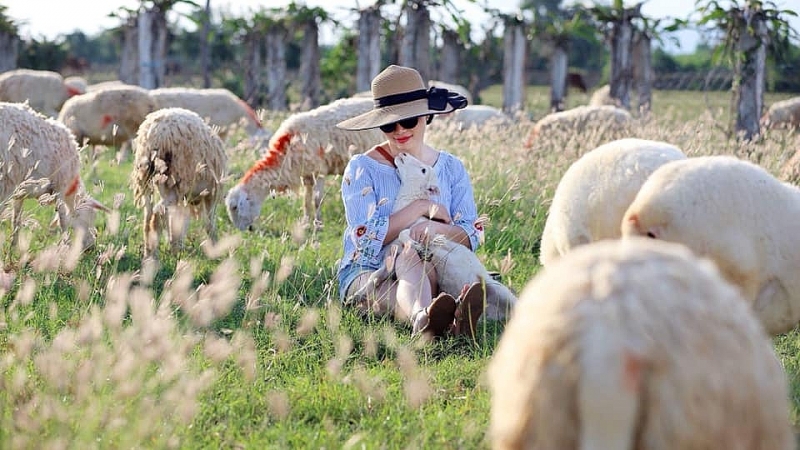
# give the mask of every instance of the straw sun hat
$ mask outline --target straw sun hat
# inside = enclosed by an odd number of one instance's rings
[[[427,89],[419,72],[412,68],[394,65],[390,65],[375,77],[372,82],[371,89],[374,100],[374,109],[368,112],[338,123],[337,127],[349,130],[361,130],[373,128],[410,118],[435,114],[442,114],[466,107],[467,103],[466,98],[459,94],[445,89],[433,87]]]

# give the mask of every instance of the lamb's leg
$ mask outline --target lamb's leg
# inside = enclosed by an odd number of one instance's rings
[[[503,321],[509,316],[517,301],[517,296],[507,287],[498,281],[490,278],[486,280],[486,307],[482,318],[485,320],[498,321]]]
[[[205,217],[205,229],[208,236],[212,243],[217,243],[217,233],[215,216],[216,212],[216,205],[214,201],[209,197],[203,201],[204,206],[203,217]]]

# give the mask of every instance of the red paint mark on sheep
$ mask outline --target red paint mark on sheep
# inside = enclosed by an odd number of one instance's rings
[[[76,176],[72,181],[67,189],[64,194],[64,195],[68,197],[75,194],[76,193],[80,183],[80,177]]]
[[[114,121],[114,118],[110,115],[106,114],[105,116],[104,114],[101,120],[101,128],[104,128]]]
[[[295,134],[286,132],[276,136],[270,141],[269,149],[263,158],[255,163],[245,174],[240,183],[247,183],[250,178],[258,172],[267,169],[276,167],[279,165],[282,158],[286,154],[287,148]]]
[[[73,86],[67,86],[67,93],[69,97],[82,94],[84,93],[83,91]]]
[[[255,111],[244,101],[240,99],[238,101],[240,102],[245,109],[247,113],[256,125],[259,128],[263,128],[262,124]]]

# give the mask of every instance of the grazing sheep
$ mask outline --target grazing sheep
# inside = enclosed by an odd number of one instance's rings
[[[71,97],[85,92],[65,83],[64,79],[59,73],[50,71],[25,69],[17,69],[0,74],[0,102],[21,103],[27,101],[33,109],[51,117],[56,117],[63,104]]]
[[[611,97],[610,92],[610,85],[606,84],[595,90],[591,97],[590,96],[589,106],[616,106],[618,107],[622,105],[619,100]]]
[[[386,136],[378,129],[351,131],[337,128],[335,123],[373,109],[373,100],[366,98],[344,98],[308,111],[295,114],[284,120],[269,142],[269,148],[263,158],[255,163],[244,175],[237,185],[230,190],[226,197],[227,210],[232,223],[240,230],[249,229],[259,214],[264,200],[271,191],[282,192],[303,186],[305,190],[304,205],[304,219],[309,222],[313,216],[317,224],[321,224],[320,208],[321,192],[325,175],[341,174],[352,153],[361,153],[384,141]]]
[[[73,135],[63,124],[36,111],[24,103],[4,103],[0,104],[0,198],[3,207],[9,202],[13,202],[12,219],[12,245],[16,246],[23,202],[27,198],[39,198],[44,195],[54,195],[59,223],[65,233],[71,227],[82,235],[82,249],[91,248],[95,242],[94,220],[97,209],[108,211],[106,207],[90,197],[85,190],[80,174],[80,160],[77,144]]]
[[[711,262],[701,259],[681,245],[641,239],[599,241],[576,249],[540,272],[526,285],[489,365],[488,374],[491,395],[490,440],[494,449],[649,449],[654,450],[769,449],[794,450],[794,436],[789,417],[788,382],[767,335],[741,297],[741,293],[725,281]]]
[[[761,125],[765,128],[786,128],[795,129],[800,128],[800,96],[776,102],[770,106],[765,114],[761,117]]]
[[[454,124],[458,130],[465,130],[473,127],[480,128],[487,126],[509,126],[512,122],[509,116],[499,109],[488,105],[475,105],[469,104],[465,108],[459,109],[447,114],[440,115],[432,123],[431,128],[435,131],[441,124],[444,125]]]
[[[84,77],[78,76],[69,76],[64,78],[64,83],[69,87],[73,89],[76,96],[87,92],[88,88],[88,83]]]
[[[135,157],[131,181],[136,205],[144,208],[144,219],[145,257],[156,256],[161,230],[167,220],[170,244],[175,248],[182,243],[188,228],[188,212],[203,219],[207,234],[212,241],[216,241],[215,211],[221,196],[221,182],[226,173],[227,158],[222,141],[197,113],[181,108],[164,108],[149,114],[141,125],[133,142]],[[161,199],[158,204],[152,205],[153,189],[158,190]]]
[[[800,240],[797,236],[797,219],[800,215],[800,189],[777,179],[764,169],[752,163],[729,156],[704,156],[669,162],[656,169],[643,185],[623,217],[621,228],[623,237],[644,236],[684,244],[697,253],[716,262],[724,276],[731,282],[740,287],[767,331],[774,335],[788,331],[800,321],[800,278],[797,273],[800,266]]]
[[[511,290],[491,276],[474,252],[463,245],[454,242],[441,235],[434,236],[429,245],[423,245],[411,239],[409,229],[404,229],[391,245],[411,244],[419,253],[435,267],[440,291],[458,297],[464,287],[479,281],[484,283],[485,303],[485,310],[482,316],[485,320],[504,320],[513,308],[517,299]],[[416,200],[434,200],[439,192],[439,182],[434,168],[405,153],[401,153],[394,158],[401,184],[393,206],[393,212],[401,209]],[[361,289],[355,293],[356,303],[392,275],[394,255],[391,251],[383,266],[371,274],[369,279]]]
[[[616,239],[621,237],[620,224],[626,210],[649,175],[658,167],[669,161],[686,158],[683,152],[676,146],[663,142],[631,138],[625,138],[604,144],[585,154],[571,165],[560,180],[551,203],[541,239],[540,263],[545,266],[577,246],[604,239]]]
[[[90,90],[85,94],[73,97],[65,102],[59,114],[58,119],[70,128],[80,143],[85,143],[91,145],[121,145],[134,137],[139,127],[147,115],[157,109],[156,103],[150,96],[147,90],[137,86],[127,85],[119,85],[97,90]]]
[[[150,94],[155,100],[159,108],[180,107],[196,112],[211,125],[219,128],[220,137],[224,139],[230,129],[237,126],[242,125],[248,135],[252,135],[263,129],[262,124],[255,111],[245,102],[227,89],[200,89],[181,87],[161,88],[151,90]]]
[[[557,132],[566,133],[578,133],[593,129],[600,129],[623,130],[630,125],[632,118],[629,112],[624,109],[606,105],[608,106],[580,106],[564,111],[548,114],[535,123],[527,139],[526,147],[531,147],[539,137]]]

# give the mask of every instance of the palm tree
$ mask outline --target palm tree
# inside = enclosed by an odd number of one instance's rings
[[[766,68],[766,56],[769,46],[774,53],[782,50],[778,46],[788,42],[788,37],[796,34],[784,17],[797,16],[795,12],[788,10],[779,10],[773,2],[758,0],[733,0],[729,8],[723,8],[714,0],[697,0],[696,5],[701,15],[698,24],[702,26],[710,25],[723,31],[722,43],[718,48],[715,57],[723,56],[734,65],[734,78],[732,87],[734,110],[734,133],[749,141],[760,133],[759,120],[763,111]]]
[[[381,47],[380,43],[382,18],[380,9],[384,2],[378,0],[375,4],[366,8],[359,10],[357,51],[358,57],[356,80],[356,91],[359,92],[369,91],[371,87],[371,80],[380,72],[381,58]]]
[[[290,22],[297,25],[303,34],[301,63],[299,77],[302,83],[300,91],[301,97],[300,110],[310,110],[320,105],[321,76],[320,71],[319,26],[326,21],[331,21],[335,23],[324,9],[317,7],[312,8],[304,5],[298,5],[292,1],[287,9]]]

